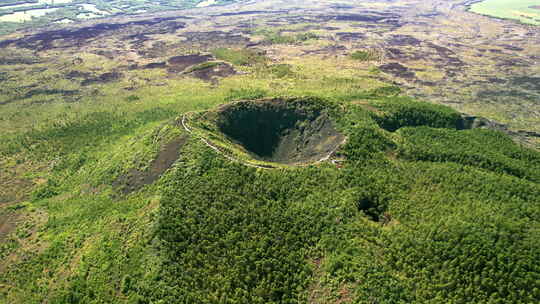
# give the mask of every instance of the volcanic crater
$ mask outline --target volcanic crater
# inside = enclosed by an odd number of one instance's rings
[[[316,162],[330,157],[344,141],[345,137],[335,127],[329,110],[319,103],[314,103],[304,100],[266,99],[251,101],[241,101],[223,106],[218,110],[217,127],[230,141],[241,146],[253,158],[264,161],[286,164],[302,164]]]

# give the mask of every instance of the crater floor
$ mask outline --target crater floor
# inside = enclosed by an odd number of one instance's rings
[[[344,141],[345,137],[337,131],[328,113],[320,109],[306,109],[305,104],[292,103],[277,99],[256,101],[244,101],[231,104],[222,108],[219,113],[218,125],[221,131],[233,141],[241,145],[255,158],[267,161],[287,164],[313,162],[326,158]]]

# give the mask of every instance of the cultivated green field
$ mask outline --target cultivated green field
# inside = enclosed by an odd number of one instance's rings
[[[485,0],[485,1],[473,4],[470,9],[471,11],[476,13],[495,17],[499,18],[519,20],[520,22],[538,25],[540,24],[540,2],[536,0]]]

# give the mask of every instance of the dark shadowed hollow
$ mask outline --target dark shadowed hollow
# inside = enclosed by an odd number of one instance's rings
[[[254,157],[262,160],[289,164],[298,163],[314,162],[326,157],[334,151],[344,140],[344,136],[336,130],[328,112],[322,105],[307,101],[271,99],[272,100],[243,101],[227,105],[221,108],[219,112],[218,127],[232,141],[241,145]]]

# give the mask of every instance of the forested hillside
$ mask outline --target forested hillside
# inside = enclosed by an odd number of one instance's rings
[[[41,229],[41,236],[53,237],[51,245],[25,254],[26,258],[8,268],[2,282],[22,287],[4,295],[6,301],[25,298],[25,302],[39,302],[47,298],[56,303],[130,302],[147,303],[530,303],[540,301],[540,200],[540,153],[518,145],[502,133],[484,129],[461,130],[460,114],[448,108],[399,97],[387,97],[367,92],[360,103],[342,99],[280,98],[294,105],[312,104],[319,109],[329,108],[338,129],[348,138],[334,157],[342,161],[317,163],[309,166],[288,165],[273,169],[256,169],[231,160],[207,145],[196,132],[187,133],[179,119],[155,127],[143,136],[135,136],[117,148],[94,155],[94,160],[82,160],[84,153],[56,167],[54,177],[35,192],[31,201],[19,208],[60,208]],[[149,177],[144,172],[156,170],[154,157],[161,160],[173,142],[179,157],[163,177],[153,185],[132,187]],[[54,134],[66,151],[76,149],[71,136],[60,128]],[[82,249],[76,267],[64,262],[70,250]],[[112,183],[113,188],[97,190],[95,184]],[[7,245],[2,250],[5,258],[13,249]],[[99,238],[98,243],[89,244],[85,237]],[[43,282],[55,285],[52,295]],[[164,114],[153,111],[144,120]],[[140,169],[127,169],[133,161]],[[117,120],[111,125],[120,126],[125,123]],[[96,193],[89,201],[88,190]],[[132,161],[121,161],[131,154]],[[33,247],[31,239],[23,245]]]

